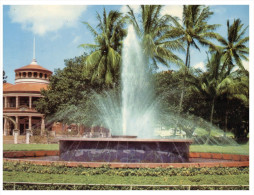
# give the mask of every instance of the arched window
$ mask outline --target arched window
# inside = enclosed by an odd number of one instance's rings
[[[32,73],[30,72],[28,72],[28,76],[29,78],[32,77]]]
[[[34,77],[37,78],[37,72],[34,72]]]
[[[21,72],[19,72],[19,76],[21,79]]]
[[[42,78],[43,76],[42,72],[41,74],[40,72],[39,77]]]
[[[26,72],[23,72],[23,77],[26,77]]]
[[[45,74],[45,79],[47,79],[47,74]]]

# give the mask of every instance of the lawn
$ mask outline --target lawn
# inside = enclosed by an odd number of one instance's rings
[[[50,183],[61,183],[106,184],[151,185],[249,185],[249,168],[227,168],[222,167],[210,168],[154,168],[156,169],[148,168],[129,169],[125,168],[114,169],[107,167],[94,168],[74,167],[69,167],[57,165],[46,166],[38,165],[34,165],[26,163],[22,163],[4,162],[3,167],[3,176],[4,182],[27,182]]]
[[[245,144],[243,145],[234,146],[228,145],[223,146],[211,145],[191,145],[190,147],[190,151],[193,152],[209,152],[220,153],[239,154],[248,155],[249,153],[249,144]],[[59,150],[59,145],[57,144],[12,144],[3,144],[3,150],[6,151],[21,151],[40,150]]]
[[[187,176],[189,177],[183,176],[162,176],[158,177],[148,176],[119,176],[97,175],[91,175],[93,176],[85,175],[47,174],[19,172],[11,172],[3,171],[3,180],[6,182],[27,182],[50,183],[72,183],[95,184],[125,184],[148,185],[249,185],[249,174],[235,175],[205,175]]]
[[[219,153],[236,154],[249,155],[249,144],[244,144],[242,145],[233,146],[229,145],[222,146],[214,145],[191,145],[190,148],[190,152],[204,152]]]

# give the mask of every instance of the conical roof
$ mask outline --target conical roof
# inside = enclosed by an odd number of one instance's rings
[[[29,70],[34,70],[32,71],[37,70],[41,70],[52,73],[53,72],[37,64],[36,58],[35,60],[34,58],[30,64],[17,69],[15,69],[15,73],[16,71]]]

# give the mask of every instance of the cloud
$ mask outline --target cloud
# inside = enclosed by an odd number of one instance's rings
[[[59,5],[10,5],[9,15],[12,22],[21,24],[23,29],[31,31],[35,34],[42,36],[49,32],[55,32],[64,27],[73,27],[78,24],[78,20],[82,13],[86,10],[87,6],[81,6]]]
[[[72,41],[73,44],[77,44],[80,43],[81,37],[80,36],[76,36]]]
[[[204,62],[200,62],[196,64],[192,67],[196,69],[201,69],[202,71],[206,71],[206,68]]]
[[[245,69],[245,70],[249,71],[249,61],[242,60],[242,64]],[[235,65],[232,71],[236,71],[240,69],[239,68],[236,64],[236,67]]]
[[[178,18],[182,20],[183,8],[183,6],[181,5],[168,5],[164,7],[163,6],[162,13],[161,11],[162,15],[166,15],[167,14],[173,16],[175,16],[180,17]]]
[[[245,69],[249,71],[249,61],[244,61],[246,60],[242,61],[242,63]]]
[[[225,6],[221,6],[220,4],[220,6],[214,5],[210,5],[211,11],[212,11],[217,14],[224,14],[227,10]]]
[[[129,5],[133,10],[135,15],[137,13],[140,11],[140,5]],[[124,13],[125,15],[129,10],[129,8],[125,5],[124,5],[120,8],[120,12]]]

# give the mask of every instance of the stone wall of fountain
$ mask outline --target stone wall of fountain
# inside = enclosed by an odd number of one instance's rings
[[[60,140],[60,148],[59,152],[60,160],[70,161],[85,162],[110,162],[133,163],[181,163],[189,161],[189,146],[192,141],[190,140],[175,140],[161,139],[163,140],[155,139],[147,139],[107,138],[97,138],[93,139],[91,138],[89,139],[70,139]]]

